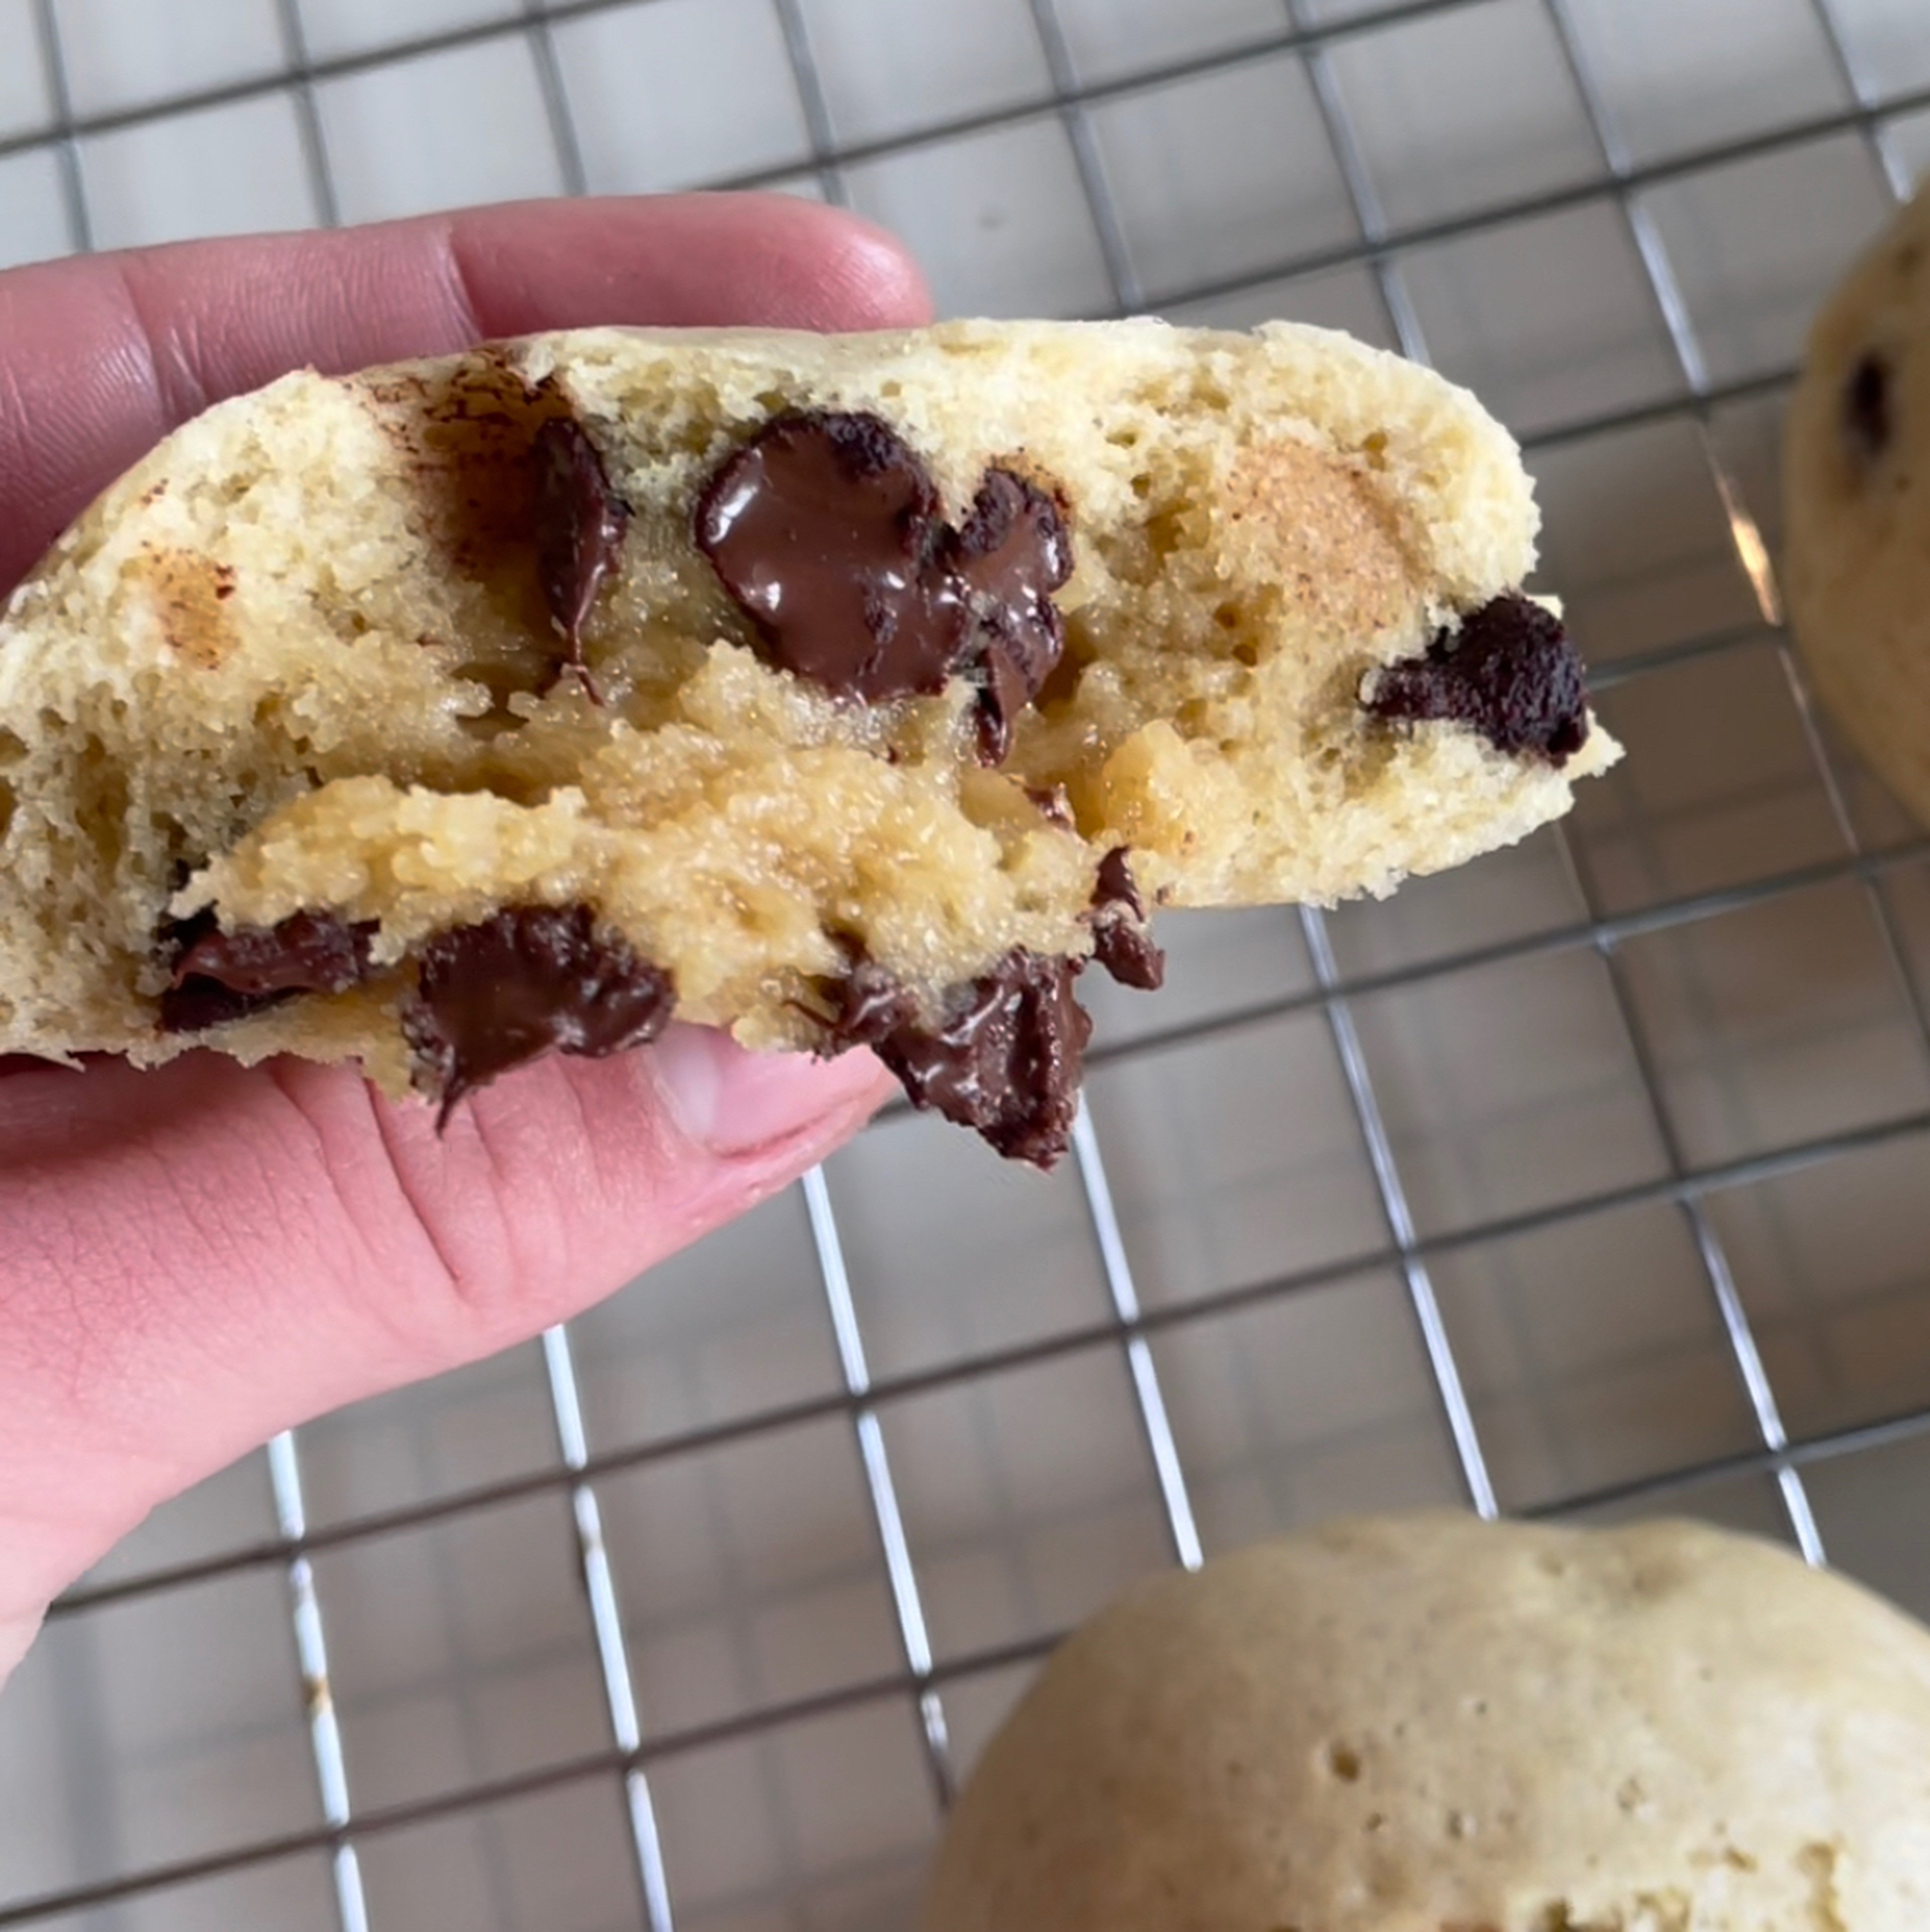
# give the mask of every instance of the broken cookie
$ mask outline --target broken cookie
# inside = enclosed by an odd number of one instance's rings
[[[1152,908],[1334,900],[1461,862],[1556,818],[1618,752],[1589,716],[1578,664],[1555,617],[1523,596],[1537,519],[1516,449],[1471,398],[1431,374],[1324,332],[1280,326],[1244,336],[1135,323],[974,324],[845,338],[734,332],[573,332],[338,379],[298,374],[182,428],[88,512],[10,602],[0,626],[0,1053],[120,1052],[151,1064],[193,1046],[359,1060],[371,1078],[443,1107],[540,1053],[605,1054],[649,1039],[672,1017],[729,1028],[751,1048],[878,1052],[911,1094],[1017,1157],[1048,1164],[1067,1144],[1088,1023],[1074,995],[1089,962],[1139,988],[1160,981]]]

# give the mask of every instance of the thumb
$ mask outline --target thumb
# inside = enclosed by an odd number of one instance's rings
[[[155,1504],[275,1434],[323,1412],[492,1353],[566,1317],[785,1185],[851,1134],[881,1100],[889,1082],[866,1053],[821,1064],[798,1055],[752,1055],[704,1029],[674,1026],[654,1048],[600,1060],[552,1058],[506,1078],[463,1106],[439,1136],[432,1108],[380,1096],[351,1070],[281,1060],[250,1070],[217,1054],[192,1054],[152,1073],[104,1060],[79,1072],[40,1066],[0,1077],[0,1216],[10,1249],[0,1302],[0,1620],[31,1615]]]

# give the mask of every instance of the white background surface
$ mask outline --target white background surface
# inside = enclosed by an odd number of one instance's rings
[[[608,192],[751,180],[842,196],[911,238],[947,311],[1304,318],[1427,352],[1526,436],[1548,518],[1544,584],[1564,596],[1628,759],[1559,832],[1327,924],[1345,1003],[1323,1004],[1307,933],[1289,913],[1172,920],[1170,988],[1157,1000],[1109,992],[1089,1094],[1099,1163],[1046,1179],[1003,1168],[968,1136],[897,1112],[833,1162],[827,1180],[876,1400],[872,1477],[888,1468],[909,1554],[896,1600],[803,1202],[785,1197],[575,1324],[581,1399],[676,1924],[709,1932],[854,1932],[905,1925],[939,1808],[905,1645],[914,1592],[956,1774],[1025,1682],[1047,1639],[1175,1550],[1110,1299],[1130,1274],[1188,1507],[1206,1551],[1339,1510],[1460,1500],[1466,1492],[1412,1299],[1431,1291],[1501,1504],[1589,1517],[1667,1506],[1791,1534],[1712,1284],[1732,1282],[1830,1557],[1930,1613],[1930,880],[1914,830],[1805,719],[1782,644],[1738,564],[1715,467],[1774,541],[1778,414],[1807,314],[1930,153],[1930,18],[1907,0],[1438,0],[1394,8],[1327,0],[641,0],[525,10],[503,0],[0,0],[0,261],[223,231],[380,216],[567,186],[545,61],[590,187]],[[541,1352],[536,1347],[305,1430],[299,1444],[369,1925],[592,1932],[647,1923]],[[0,1700],[0,1921],[127,1932],[222,1924],[317,1932],[341,1922],[266,1474],[254,1458],[164,1512],[107,1562]],[[1421,1248],[1404,1274],[1337,1046],[1352,1024]],[[1103,1174],[1124,1243],[1108,1276],[1085,1185]],[[42,27],[53,23],[74,134],[64,158]],[[1309,62],[1293,26],[1351,23]],[[122,1880],[128,1894],[86,1910],[62,1896]],[[226,1868],[194,1883],[152,1881],[203,1857]],[[1870,888],[1859,853],[1898,851]],[[316,70],[291,80],[295,25]],[[1377,274],[1362,222],[1391,238]]]

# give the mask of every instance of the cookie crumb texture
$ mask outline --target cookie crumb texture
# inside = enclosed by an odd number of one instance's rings
[[[1802,377],[1790,406],[1784,464],[1787,536],[1784,572],[1798,641],[1817,690],[1854,746],[1922,823],[1930,826],[1930,192],[1920,192],[1859,263],[1821,312],[1810,335]]]
[[[950,1820],[925,1904],[925,1932],[1920,1932],[1930,1924],[1930,1633],[1861,1589],[1769,1544],[1682,1522],[1597,1532],[1490,1524],[1445,1514],[1341,1522],[1145,1583],[1072,1636],[985,1751]]]
[[[879,1050],[912,1094],[1019,1156],[1046,1162],[1064,1145],[1087,1028],[1073,982],[1091,961],[1135,986],[1158,982],[1151,908],[1336,899],[1458,862],[1553,818],[1617,750],[1589,718],[1577,664],[1554,620],[1521,597],[1537,520],[1516,449],[1471,398],[1431,374],[1326,332],[1281,326],[1247,337],[1136,324],[965,324],[869,338],[609,330],[548,336],[339,380],[299,373],[187,424],[95,505],[9,602],[0,634],[0,1052],[119,1052],[150,1064],[193,1046],[359,1060],[379,1083],[444,1103],[541,1051],[615,1052],[676,1018],[728,1027],[752,1048]]]

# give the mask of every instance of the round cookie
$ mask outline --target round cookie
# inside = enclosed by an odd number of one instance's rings
[[[1337,1523],[1142,1584],[1070,1638],[987,1749],[952,1816],[927,1896],[923,1932],[1921,1932],[1930,1922],[1930,1634],[1861,1589],[1769,1545],[1681,1522],[1598,1532],[1499,1525],[1442,1514]]]
[[[1786,584],[1797,639],[1817,691],[1856,747],[1919,819],[1930,825],[1930,190],[1905,208],[1821,311],[1809,339],[1803,376],[1790,405],[1785,449]]]

